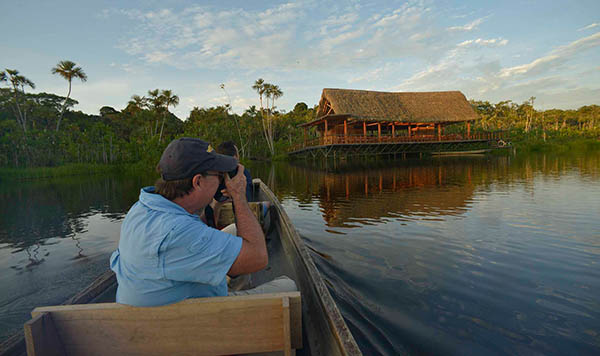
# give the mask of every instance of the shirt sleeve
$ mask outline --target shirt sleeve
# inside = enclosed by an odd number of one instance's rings
[[[242,242],[241,238],[207,226],[199,221],[194,221],[182,228],[176,228],[169,234],[168,242],[162,251],[163,258],[160,259],[163,264],[163,270],[166,279],[207,284],[217,286],[222,282],[241,250]]]

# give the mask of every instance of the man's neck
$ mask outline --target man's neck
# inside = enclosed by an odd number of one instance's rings
[[[202,211],[204,207],[199,208],[194,204],[194,200],[193,198],[192,200],[190,195],[185,195],[185,196],[177,198],[176,198],[172,201],[177,204],[186,210],[188,213],[193,214],[197,214]]]

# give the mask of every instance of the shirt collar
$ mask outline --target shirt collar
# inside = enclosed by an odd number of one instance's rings
[[[155,188],[156,187],[152,186],[141,188],[139,199],[140,203],[146,206],[150,209],[174,214],[183,214],[195,217],[197,216],[189,213],[181,206],[165,198],[159,194],[155,193]]]

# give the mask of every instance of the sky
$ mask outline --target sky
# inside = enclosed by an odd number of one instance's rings
[[[289,111],[300,101],[312,106],[318,103],[323,88],[341,88],[386,91],[429,91],[460,90],[470,99],[498,102],[506,99],[520,103],[534,96],[536,109],[575,109],[584,105],[600,104],[600,1],[511,1],[392,1],[321,0],[317,1],[183,1],[167,0],[125,1],[1,0],[0,8],[0,69],[16,69],[36,84],[35,92],[49,92],[65,96],[69,87],[64,79],[50,72],[60,60],[72,60],[83,68],[88,77],[88,82],[74,81],[71,97],[80,102],[74,109],[96,115],[101,107],[106,105],[122,111],[133,94],[144,95],[151,89],[170,89],[181,98],[179,105],[171,110],[181,119],[187,118],[192,108],[230,104],[234,112],[241,113],[252,105],[259,106],[258,94],[250,87],[257,78],[279,85],[284,94],[275,104],[281,110]]]

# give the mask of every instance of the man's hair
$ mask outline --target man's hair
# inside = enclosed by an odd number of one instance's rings
[[[154,185],[155,189],[155,193],[159,194],[165,198],[172,201],[177,198],[187,195],[192,191],[193,187],[193,177],[176,180],[171,180],[167,181],[162,178],[157,179]],[[160,168],[157,165],[157,170],[160,175],[161,173]],[[198,174],[204,175],[204,173],[200,173]]]
[[[189,178],[186,178],[179,180],[166,181],[161,178],[157,179],[154,185],[155,187],[155,192],[159,194],[165,198],[172,201],[177,198],[182,197],[188,194],[192,191],[193,185],[192,183],[193,177]]]
[[[231,141],[225,141],[218,146],[216,150],[217,153],[227,155],[232,157],[238,154],[237,149],[235,142]]]

